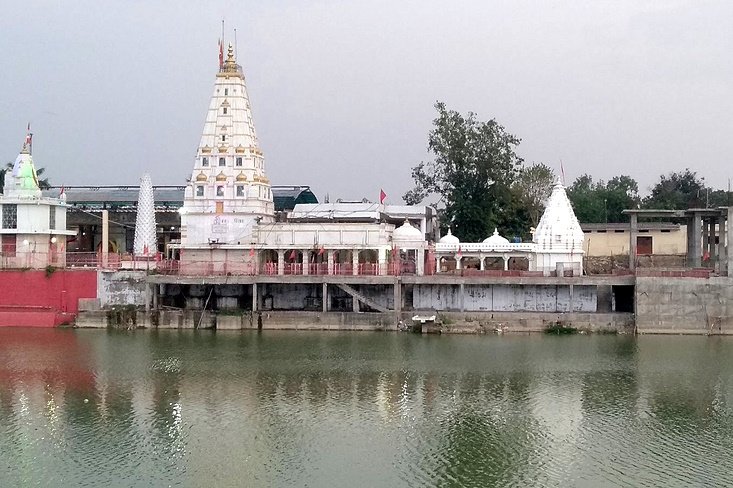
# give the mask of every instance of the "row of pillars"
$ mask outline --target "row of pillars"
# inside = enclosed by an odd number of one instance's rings
[[[718,273],[723,276],[733,276],[733,259],[729,259],[727,247],[727,242],[733,242],[733,225],[728,224],[733,220],[733,207],[728,207],[726,215],[711,216],[709,210],[699,212],[694,210],[688,211],[687,222],[687,267],[698,268],[702,266],[703,255],[713,263],[717,260],[719,264]],[[630,254],[629,266],[632,270],[636,268],[638,225],[637,214],[630,214]],[[716,244],[716,234],[719,240]]]
[[[153,310],[157,310],[159,306],[159,288],[157,284],[148,283],[146,287],[146,312],[150,312],[152,307]],[[393,299],[394,301],[394,310],[397,321],[402,311],[402,288],[400,279],[396,278],[393,285],[394,293]],[[262,307],[260,294],[258,290],[258,283],[252,283],[252,312],[258,312]],[[329,292],[328,283],[322,282],[322,312],[329,312]],[[358,300],[354,298],[353,303],[353,311],[358,313],[359,309]],[[461,293],[463,296],[463,286],[461,283]]]
[[[479,256],[479,262],[480,270],[483,271],[485,270],[485,262],[486,258],[499,257],[503,259],[503,267],[504,271],[508,271],[508,266],[509,260],[512,256],[504,254],[500,256]],[[463,259],[472,256],[454,256],[453,258],[456,263],[455,269],[458,270],[463,269],[462,262]],[[439,256],[435,258],[436,260],[436,272],[440,272],[440,260],[443,258],[449,259],[449,257],[443,256]]]

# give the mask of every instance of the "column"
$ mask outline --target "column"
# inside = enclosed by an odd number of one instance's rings
[[[303,269],[302,274],[305,275],[309,275],[310,273],[309,267],[310,263],[310,251],[308,250],[303,250],[302,253],[303,258],[302,263]]]
[[[733,242],[733,207],[727,207],[726,230],[726,235],[725,239],[726,253],[727,275],[729,277],[733,276],[733,253],[729,248],[728,250],[728,245]]]
[[[717,246],[715,242],[717,233],[718,218],[713,216],[710,220],[709,237],[709,241],[708,252],[710,257],[710,261],[714,269],[717,260]]]
[[[441,272],[440,259],[440,257],[436,255],[435,260],[436,265],[435,269],[435,273],[437,274]]]
[[[709,230],[710,222],[708,219],[702,219],[702,243],[701,256],[707,255],[709,258],[709,240],[710,234]],[[702,264],[702,258],[701,260],[701,266]]]
[[[508,271],[508,266],[509,256],[505,254],[503,256],[502,254],[503,263],[503,267],[504,271]]]
[[[718,227],[718,253],[719,259],[718,273],[722,276],[727,276],[727,262],[728,258],[727,253],[726,239],[727,233],[727,220],[725,215],[720,215]]]
[[[397,324],[401,319],[402,304],[402,300],[401,283],[399,278],[395,276],[394,283],[394,293],[393,298],[394,302],[395,324]]]
[[[327,274],[332,275],[334,274],[334,251],[330,250],[328,251],[327,252]]]
[[[636,266],[637,244],[638,222],[638,216],[633,212],[630,216],[630,231],[629,264],[629,270],[635,270]]]
[[[258,309],[258,287],[256,282],[255,281],[252,285],[252,311],[257,313]]]
[[[150,304],[151,306],[151,286],[153,286],[149,283],[146,283],[145,290],[145,310],[148,314],[149,313],[151,309]]]
[[[381,249],[377,249],[378,261],[378,270],[377,275],[388,275],[387,264],[386,255],[385,250]]]
[[[700,215],[693,212],[691,220],[691,225],[688,225],[689,242],[688,243],[688,265],[691,267],[701,267],[701,245],[702,221]]]
[[[278,258],[278,263],[277,274],[280,275],[284,275],[285,263],[285,251],[283,250],[277,250]]]
[[[480,263],[480,271],[484,271],[485,269],[485,256],[482,254],[479,255]]]
[[[109,221],[108,210],[104,209],[106,210],[102,210],[102,244],[101,248],[102,256],[102,260],[101,265],[105,270],[108,266],[109,240]]]
[[[153,284],[153,295],[152,293],[153,304],[152,306],[153,310],[158,310],[159,296],[159,287],[157,284]]]
[[[460,311],[463,312],[465,311],[465,285],[464,283],[460,283],[459,299],[460,301]]]
[[[569,312],[573,312],[574,302],[574,288],[573,284],[569,284]]]
[[[421,276],[425,274],[424,270],[425,258],[425,250],[423,249],[419,249],[417,250],[416,265],[416,275]]]
[[[461,257],[455,257],[456,265],[456,270],[460,270],[461,268]]]
[[[352,275],[358,275],[359,269],[358,264],[359,266],[359,252],[357,249],[353,249],[355,250],[352,250]],[[358,302],[356,306],[358,307]]]
[[[329,306],[328,285],[325,281],[322,284],[322,309],[323,313],[328,312]]]

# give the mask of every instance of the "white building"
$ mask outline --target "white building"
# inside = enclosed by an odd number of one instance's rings
[[[15,161],[12,170],[6,171],[3,193],[0,197],[0,233],[2,244],[0,251],[3,267],[20,268],[44,268],[50,265],[55,266],[65,266],[65,248],[66,236],[75,235],[73,231],[66,231],[66,206],[63,195],[58,198],[42,197],[30,149],[31,135],[28,134],[22,149]]]
[[[243,72],[237,63],[230,44],[226,60],[219,67],[191,178],[186,188],[181,215],[181,243],[170,247],[180,250],[180,272],[186,274],[373,274],[377,275],[411,273],[419,275],[463,269],[465,261],[478,260],[478,270],[484,270],[488,258],[501,258],[505,271],[511,258],[526,258],[530,270],[548,273],[557,269],[559,263],[578,273],[582,273],[582,233],[561,185],[556,186],[532,243],[511,243],[496,232],[481,243],[460,243],[456,237],[449,234],[438,241],[437,219],[434,209],[424,206],[386,205],[363,201],[296,205],[284,220],[275,218],[271,187],[265,171],[264,157],[257,139]]]

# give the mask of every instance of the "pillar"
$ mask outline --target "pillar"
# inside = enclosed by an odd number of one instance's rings
[[[727,276],[727,259],[728,261],[726,241],[727,231],[727,221],[726,216],[722,215],[719,217],[718,230],[718,243],[717,247],[718,261],[718,273],[722,276]]]
[[[302,273],[304,275],[309,275],[310,273],[309,267],[310,263],[310,251],[308,250],[303,250],[302,254],[303,258],[302,263],[303,268]]]
[[[438,256],[436,256],[435,259],[436,266],[435,269],[435,273],[437,274],[441,272],[440,259],[442,259]]]
[[[710,219],[702,219],[702,243],[701,256],[708,254],[709,255],[710,223]],[[701,264],[702,266],[702,259]]]
[[[106,209],[102,211],[102,244],[101,248],[102,256],[102,267],[106,269],[108,266],[109,238],[109,213]]]
[[[328,292],[328,284],[324,281],[322,284],[322,310],[324,313],[328,312],[328,305],[329,301]]]
[[[455,257],[456,265],[456,270],[460,270],[461,268],[461,257]]]
[[[328,251],[327,252],[327,274],[332,275],[334,274],[334,251],[330,250]]]
[[[417,249],[416,266],[416,275],[421,276],[425,274],[424,270],[425,266],[425,249]]]
[[[149,313],[151,309],[151,286],[153,286],[149,283],[146,283],[145,290],[145,311]]]
[[[394,305],[395,319],[395,323],[397,323],[401,320],[402,304],[402,298],[401,283],[399,277],[395,277],[394,282],[393,288],[394,293],[393,297]]]
[[[357,249],[353,249],[355,250],[352,250],[352,275],[358,275],[359,273],[359,252]],[[358,302],[356,306],[358,307]],[[354,310],[357,311],[359,310]]]
[[[255,281],[252,285],[252,311],[257,313],[258,309],[258,287],[256,282]]]
[[[480,255],[479,257],[480,261],[480,271],[484,271],[485,269],[485,256],[481,254]]]
[[[378,270],[377,275],[388,275],[387,265],[386,252],[382,249],[377,249],[378,263]]]
[[[159,301],[159,287],[157,284],[153,284],[152,292],[153,290],[152,296],[153,304],[152,306],[153,310],[158,310],[159,306],[158,307]]]
[[[574,300],[574,285],[570,283],[569,288],[569,312],[573,312]]]
[[[505,254],[503,256],[502,254],[503,263],[503,267],[504,271],[508,271],[508,266],[509,256]]]
[[[717,247],[715,241],[716,240],[718,219],[717,217],[713,217],[710,219],[709,236],[709,241],[708,252],[710,256],[711,263],[714,264],[717,260],[716,258],[718,254],[717,251]]]
[[[280,275],[284,275],[285,263],[285,251],[283,250],[277,250],[278,258],[278,265],[277,274]]]
[[[693,213],[688,220],[687,233],[688,231],[688,267],[701,267],[701,232],[702,223],[700,215],[696,213]]]
[[[464,283],[460,283],[459,295],[460,305],[460,311],[463,312],[465,311],[465,285]]]
[[[733,276],[733,251],[728,249],[728,245],[733,242],[733,207],[728,207],[727,210],[726,236],[725,240],[726,250],[727,276]]]
[[[630,216],[630,231],[629,264],[629,270],[635,270],[636,266],[637,246],[638,222],[638,216],[633,212]]]

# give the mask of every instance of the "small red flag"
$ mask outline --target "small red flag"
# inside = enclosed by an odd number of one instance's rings
[[[325,248],[322,246],[321,246],[318,252],[319,255],[323,255],[325,251]]]
[[[220,39],[218,44],[219,50],[219,65],[220,69],[223,68],[224,63],[223,50],[223,44],[221,39]]]
[[[144,255],[148,255],[149,253],[149,249],[147,244],[145,244],[143,248],[143,253]]]
[[[458,248],[457,254],[459,258],[462,257],[462,250],[460,244]]]
[[[385,199],[386,199],[387,195],[382,188],[381,190],[380,188],[380,204],[383,204]]]
[[[295,250],[292,250],[289,257],[290,260],[293,261],[295,260],[297,255]]]
[[[254,258],[255,252],[254,248],[251,248],[249,252],[249,256]]]

